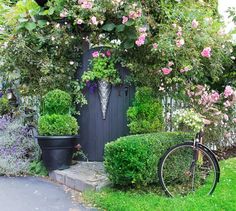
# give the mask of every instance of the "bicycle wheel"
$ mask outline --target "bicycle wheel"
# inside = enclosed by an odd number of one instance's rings
[[[219,167],[217,161],[213,155],[203,145],[199,145],[197,148],[193,149],[193,143],[188,142],[181,144],[177,145],[171,148],[164,154],[159,163],[158,174],[161,185],[168,196],[174,197],[179,196],[185,196],[189,194],[206,195],[212,194],[214,190],[219,179]]]

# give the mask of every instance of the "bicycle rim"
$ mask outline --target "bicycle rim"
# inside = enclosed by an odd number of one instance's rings
[[[181,144],[169,150],[160,161],[159,172],[159,177],[161,184],[165,191],[167,195],[174,197],[179,196],[185,196],[189,194],[202,195],[207,195],[211,194],[214,190],[216,185],[217,178],[216,165],[210,154],[201,148],[196,148],[196,153],[193,149],[193,145],[189,144]],[[196,162],[193,162],[194,154],[197,153],[197,158]]]

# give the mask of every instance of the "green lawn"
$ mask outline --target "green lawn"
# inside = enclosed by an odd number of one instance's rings
[[[218,184],[214,193],[212,196],[204,196],[200,197],[194,196],[190,196],[182,198],[168,198],[163,195],[163,193],[158,194],[153,192],[139,192],[131,190],[127,191],[126,192],[109,188],[105,189],[100,192],[84,192],[84,199],[89,202],[98,207],[108,211],[144,211],[169,210],[173,211],[184,210],[208,210],[206,211],[227,210],[232,211],[236,210],[236,158],[232,158],[225,161],[220,162],[221,170],[221,178]]]

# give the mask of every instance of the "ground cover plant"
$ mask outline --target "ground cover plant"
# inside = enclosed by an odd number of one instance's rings
[[[184,210],[235,210],[236,190],[236,158],[232,158],[220,162],[221,172],[222,172],[220,182],[212,196],[208,196],[204,197],[200,196],[195,197],[193,196],[189,196],[182,198],[167,198],[162,191],[158,187],[146,189],[138,190],[129,189],[123,190],[109,188],[105,189],[100,192],[86,192],[84,195],[85,200],[90,203],[95,204],[96,206],[106,210],[113,211],[139,211],[175,210],[177,211]]]
[[[31,130],[26,126],[23,125],[22,119],[18,118],[13,119],[9,117],[5,116],[0,118],[0,175],[10,175],[12,176],[28,174],[30,169],[31,162],[35,161],[39,161],[40,157],[40,151],[39,147],[36,142]]]

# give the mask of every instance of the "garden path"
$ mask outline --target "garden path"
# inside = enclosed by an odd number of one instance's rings
[[[17,178],[0,177],[0,210],[3,211],[95,211],[96,209],[89,208],[85,208],[82,204],[76,203],[73,201],[71,196],[66,189],[62,186],[51,182],[45,179],[34,177],[15,177]]]

